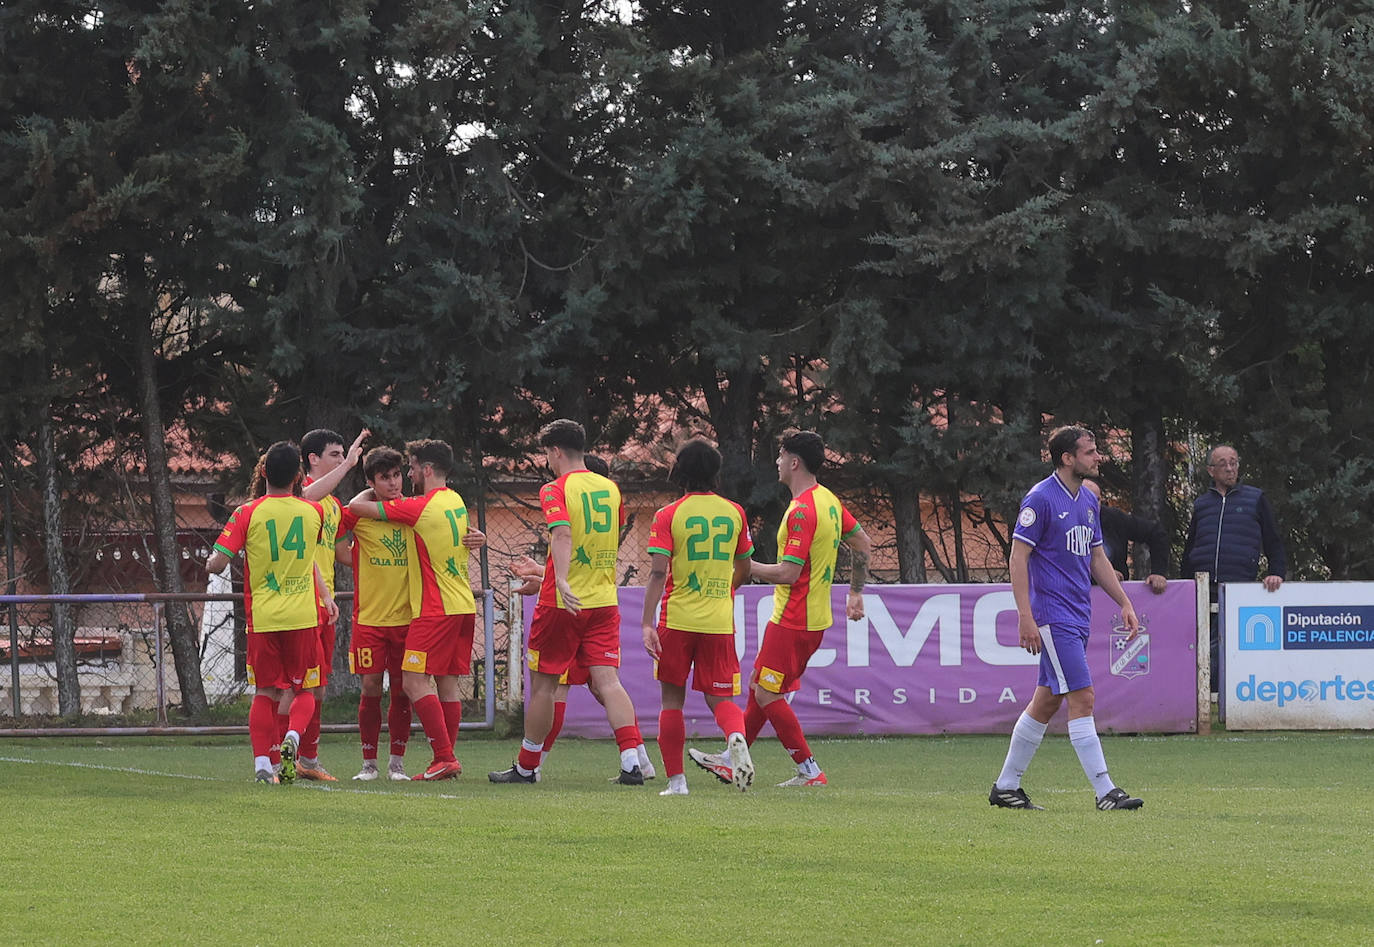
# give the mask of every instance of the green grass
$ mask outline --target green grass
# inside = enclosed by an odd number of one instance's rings
[[[484,773],[510,764],[514,740],[463,739],[464,776],[437,785],[348,782],[357,765],[354,737],[327,738],[321,757],[343,780],[334,792],[304,784],[276,789],[252,785],[246,740],[0,741],[0,792],[9,814],[0,853],[0,915],[5,943],[412,943],[424,941],[551,943],[656,943],[1310,944],[1367,942],[1374,919],[1367,864],[1374,810],[1367,800],[1374,735],[1316,733],[1105,739],[1107,757],[1117,782],[1147,800],[1142,811],[1099,813],[1065,737],[1047,739],[1027,778],[1027,789],[1047,812],[992,810],[985,797],[1007,747],[1005,737],[816,740],[813,746],[833,785],[816,791],[772,788],[793,770],[773,739],[757,744],[757,788],[743,795],[690,767],[691,796],[659,798],[662,776],[643,789],[610,785],[617,758],[611,743],[561,741],[537,786],[490,786]]]

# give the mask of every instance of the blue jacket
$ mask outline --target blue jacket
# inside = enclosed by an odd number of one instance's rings
[[[1261,489],[1240,483],[1224,496],[1213,486],[1196,499],[1185,543],[1181,575],[1185,578],[1204,572],[1211,574],[1213,583],[1257,581],[1260,552],[1268,558],[1268,573],[1286,579],[1286,556],[1270,504]]]

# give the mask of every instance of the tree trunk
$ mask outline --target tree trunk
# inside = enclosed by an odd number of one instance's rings
[[[1162,445],[1162,420],[1157,411],[1141,411],[1131,418],[1133,487],[1132,508],[1135,514],[1164,524],[1166,531],[1172,536],[1172,524],[1167,521],[1168,507],[1166,502],[1167,474]],[[1133,555],[1135,578],[1140,579],[1152,573],[1148,544],[1135,543]]]
[[[180,551],[176,535],[177,525],[158,390],[156,358],[150,318],[133,318],[139,368],[139,389],[145,441],[145,453],[156,540],[158,585],[163,592],[184,592],[180,574]],[[194,716],[203,713],[208,706],[201,674],[198,633],[186,606],[180,603],[168,603],[164,610],[184,711]],[[139,305],[140,297],[135,297],[132,304]]]
[[[920,493],[913,478],[900,478],[890,482],[895,538],[898,556],[899,581],[903,583],[925,583],[927,579],[921,515]]]
[[[49,576],[49,591],[57,596],[71,594],[71,584],[63,547],[63,531],[55,436],[49,411],[45,409],[39,432],[42,461],[41,466],[46,560]],[[75,625],[71,606],[57,603],[52,609],[52,640],[57,681],[59,713],[65,717],[77,715],[81,709],[81,698],[75,651]]]

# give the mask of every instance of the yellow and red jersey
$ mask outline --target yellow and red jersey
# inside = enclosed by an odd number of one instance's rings
[[[733,634],[733,591],[731,587],[735,560],[752,556],[753,546],[744,512],[739,505],[714,493],[690,493],[657,511],[651,526],[648,551],[669,556],[669,566],[660,618],[661,623],[672,629],[712,634]]]
[[[312,628],[316,626],[318,617],[317,593],[314,579],[315,551],[321,539],[324,514],[319,504],[293,496],[278,496],[269,494],[239,506],[232,514],[214,545],[216,550],[232,558],[242,552],[244,557],[244,589],[248,631],[260,633]]]
[[[610,479],[586,470],[572,471],[542,487],[540,493],[541,507],[549,530],[561,525],[570,527],[572,537],[572,549],[568,577],[570,587],[586,609],[617,604],[615,569],[619,543],[620,528],[626,521],[619,488]],[[538,600],[540,604],[562,607],[562,599],[556,588],[552,556],[548,556]]]
[[[318,501],[324,517],[322,528],[321,540],[316,550],[316,561],[319,566],[326,585],[332,594],[335,590],[335,545],[339,532],[339,528],[342,516],[342,505],[338,498],[330,494]],[[302,486],[308,486],[313,482],[314,478],[306,477]]]
[[[832,623],[831,592],[838,547],[842,540],[859,531],[859,523],[830,490],[818,484],[795,498],[789,505],[777,534],[779,561],[801,564],[801,572],[794,584],[777,586],[774,593],[774,611],[770,621],[789,628],[814,631],[828,629]]]
[[[410,526],[360,517],[344,508],[340,525],[340,533],[352,532],[354,539],[351,552],[356,587],[354,599],[353,622],[378,627],[390,627],[408,624],[411,617],[408,570],[412,543]]]
[[[411,527],[414,553],[409,566],[409,597],[412,618],[475,614],[475,604],[468,573],[468,549],[461,544],[468,529],[468,513],[462,496],[447,486],[435,488],[422,497],[407,497],[378,503],[384,521],[406,524]]]

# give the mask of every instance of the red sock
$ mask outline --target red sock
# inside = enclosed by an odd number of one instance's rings
[[[762,707],[758,703],[751,687],[749,692],[744,717],[745,726],[744,731],[747,743],[752,746],[767,719],[766,715]]]
[[[546,756],[551,750],[563,726],[567,707],[567,701],[556,701],[554,704],[552,725],[543,743],[543,755]]]
[[[521,767],[526,770],[532,771],[538,768],[541,764],[544,751],[533,751],[526,747],[523,742],[517,756],[517,764]]]
[[[685,724],[683,711],[663,709],[659,716],[659,731],[657,740],[666,774],[670,777],[682,774],[684,770]]]
[[[275,702],[271,697],[256,695],[251,703],[249,718],[250,742],[254,756],[270,756],[270,752],[278,741],[274,739],[276,731],[276,717]]]
[[[303,732],[299,751],[300,756],[309,759],[316,759],[318,755],[319,740],[320,734],[322,701],[316,698],[314,711],[307,727]]]
[[[412,704],[410,700],[399,687],[391,689],[387,720],[390,745],[390,754],[401,757],[405,754],[412,723]]]
[[[456,748],[456,742],[458,737],[462,715],[462,701],[440,701],[443,709],[446,728],[451,738],[451,748]]]
[[[725,700],[717,704],[713,711],[715,719],[723,734],[727,737],[734,733],[743,733],[745,729],[745,720],[743,712],[739,707],[731,701]]]
[[[796,714],[784,698],[772,702],[762,709],[768,721],[772,724],[780,742],[796,763],[800,764],[812,756]]]
[[[363,695],[360,699],[358,715],[363,760],[377,760],[381,727],[381,702],[383,698],[379,695],[373,696]]]
[[[638,747],[643,741],[637,725],[634,724],[622,727],[614,729],[614,737],[621,752]]]
[[[312,691],[299,691],[293,698],[289,715],[289,729],[294,731],[301,736],[309,727],[318,703]]]
[[[454,744],[449,737],[445,723],[443,707],[435,694],[428,694],[417,701],[412,701],[413,712],[420,718],[423,730],[432,750],[434,762],[451,761],[455,759],[452,748]]]

